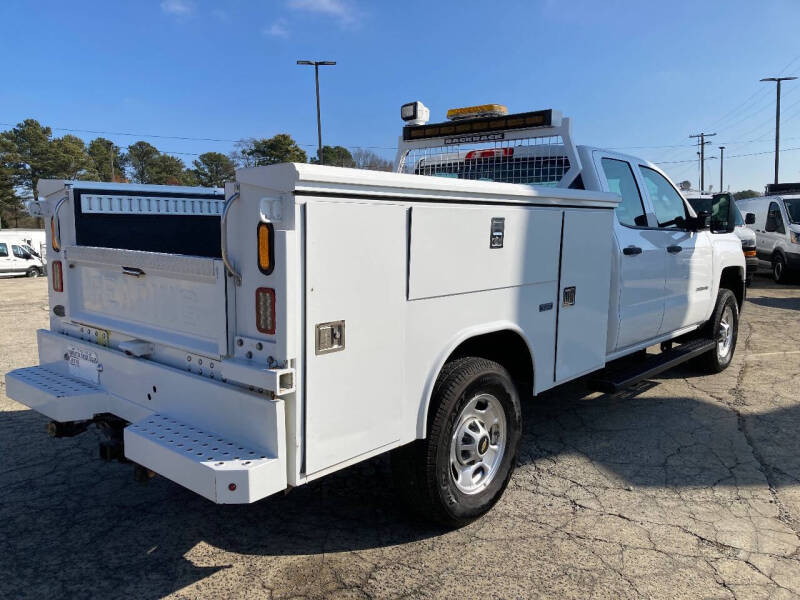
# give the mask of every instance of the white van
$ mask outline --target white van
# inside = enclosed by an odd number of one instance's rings
[[[791,273],[800,271],[800,187],[793,193],[759,197],[739,200],[737,203],[741,212],[745,213],[745,219],[749,227],[756,232],[756,251],[760,266],[769,267],[776,282],[785,283]],[[748,213],[752,213],[755,217],[749,217]]]
[[[43,261],[33,253],[31,248],[26,244],[20,241],[13,241],[0,236],[0,277],[20,276],[37,277],[44,274],[45,270]]]

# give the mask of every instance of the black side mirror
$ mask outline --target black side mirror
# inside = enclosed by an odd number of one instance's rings
[[[745,224],[750,225],[755,224],[755,214],[750,212],[747,212],[745,216]]]
[[[712,198],[712,213],[716,216],[712,224],[714,232],[733,232],[735,228],[736,212],[735,203],[731,193],[726,192],[714,194]]]
[[[710,225],[711,213],[707,211],[699,211],[696,217],[687,217],[685,220],[685,228],[690,231],[697,231],[709,229]]]

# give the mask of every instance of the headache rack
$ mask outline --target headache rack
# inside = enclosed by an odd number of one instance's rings
[[[561,117],[558,111],[549,110],[490,118],[481,118],[442,123],[406,126],[400,139],[396,161],[396,171],[400,173],[556,187],[576,187],[581,166],[576,149],[572,141],[570,119]]]

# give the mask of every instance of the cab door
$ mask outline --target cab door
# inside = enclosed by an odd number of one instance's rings
[[[707,231],[689,231],[683,226],[690,213],[685,200],[666,177],[652,166],[638,164],[649,204],[656,221],[656,227],[651,236],[652,241],[661,248],[666,260],[665,304],[664,315],[658,334],[665,334],[700,323],[706,319],[711,302],[713,267],[711,233]]]
[[[666,259],[663,250],[653,236],[641,191],[634,167],[624,156],[595,152],[597,172],[604,174],[603,189],[620,195],[622,199],[615,211],[614,228],[615,243],[614,255],[617,288],[612,296],[616,296],[616,307],[612,304],[610,318],[617,322],[615,342],[609,341],[609,351],[619,350],[648,341],[657,335],[663,317],[666,273]]]

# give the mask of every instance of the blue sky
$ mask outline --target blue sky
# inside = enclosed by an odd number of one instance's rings
[[[123,2],[22,2],[6,0],[0,6],[4,75],[0,93],[0,122],[8,125],[30,117],[57,128],[228,140],[287,132],[313,153],[316,140],[313,68],[295,66],[296,59],[337,60],[339,65],[321,70],[323,134],[325,143],[370,147],[390,158],[400,132],[399,106],[417,98],[431,108],[432,120],[443,119],[447,108],[489,102],[505,103],[512,112],[554,107],[571,117],[577,143],[622,149],[660,163],[675,180],[689,179],[697,186],[698,170],[690,134],[703,130],[717,132],[708,153],[717,156],[719,143],[726,143],[726,187],[762,190],[773,174],[774,84],[758,83],[761,76],[800,75],[800,3],[795,0],[644,1],[532,0],[525,2],[440,2],[341,0],[146,0]],[[800,121],[800,80],[783,86],[781,180],[800,181],[800,148]],[[231,150],[232,142],[108,135],[122,146],[142,138],[190,162],[195,152]],[[708,162],[706,180],[718,188],[719,160]]]

